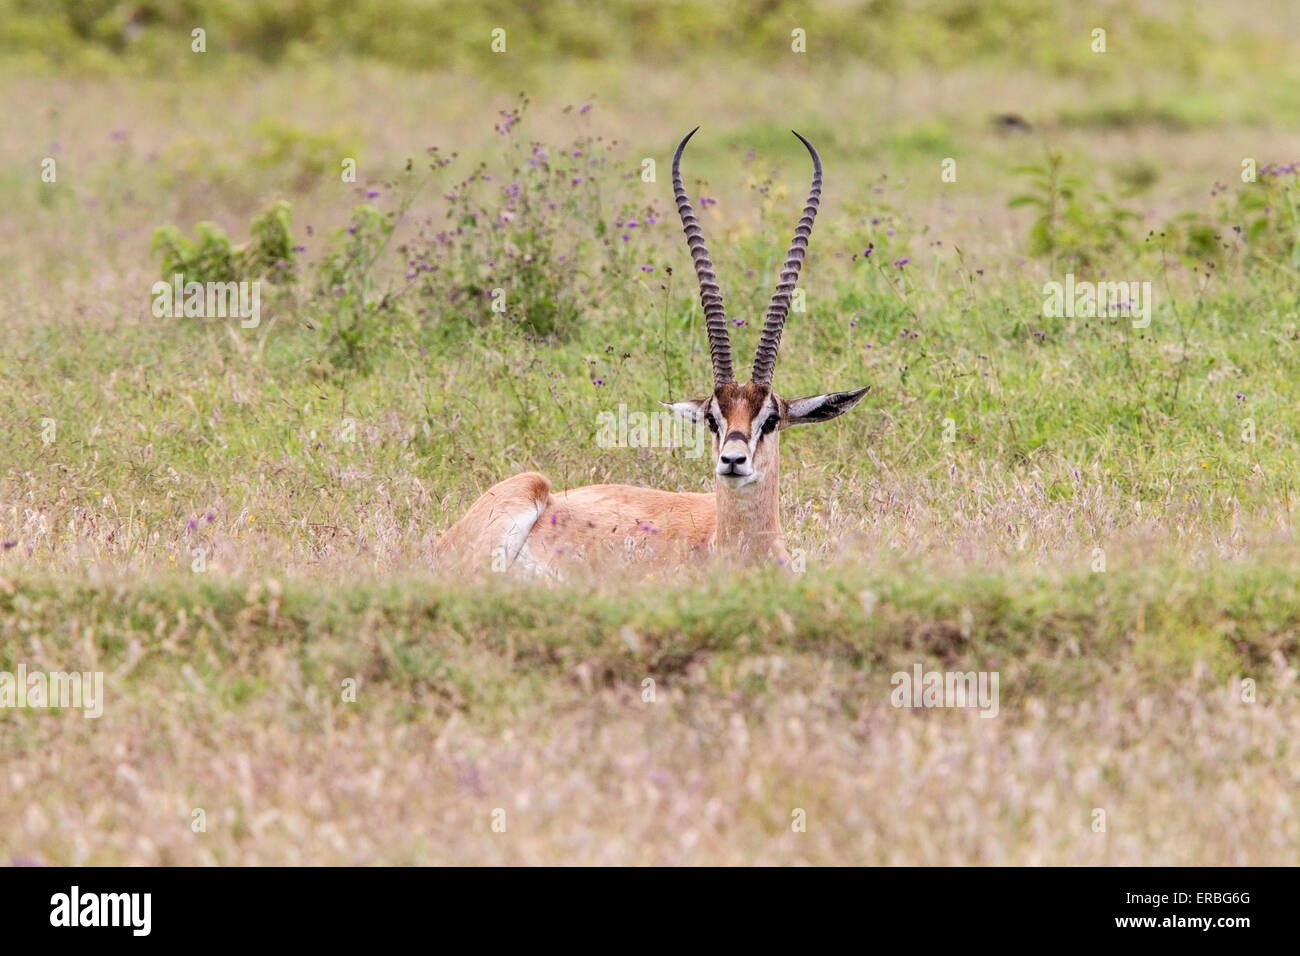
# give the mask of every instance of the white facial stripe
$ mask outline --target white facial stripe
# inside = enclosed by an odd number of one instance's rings
[[[755,461],[756,451],[757,444],[761,436],[761,431],[760,427],[763,417],[760,410],[760,415],[750,422],[750,439],[748,445],[749,455],[751,462]],[[767,403],[764,403],[764,409]]]
[[[751,424],[751,434],[750,453],[752,457],[756,448],[757,443],[762,436],[762,426],[770,416],[777,413],[774,397],[769,393],[760,409],[760,413]]]
[[[717,432],[713,437],[717,444],[717,451],[715,454],[720,455],[724,442],[725,435],[727,434],[727,424],[715,395],[710,400],[710,411],[714,418],[717,428]]]

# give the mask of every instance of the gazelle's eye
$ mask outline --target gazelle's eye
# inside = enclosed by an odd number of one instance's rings
[[[761,428],[761,431],[764,435],[770,433],[778,427],[779,423],[779,416],[773,415],[766,419]]]
[[[717,421],[711,413],[706,413],[705,420],[707,426],[714,434],[718,433],[718,428]]]

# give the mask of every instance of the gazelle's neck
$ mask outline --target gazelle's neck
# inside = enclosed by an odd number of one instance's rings
[[[720,479],[716,481],[717,548],[720,553],[756,557],[769,556],[783,560],[788,559],[779,513],[779,449],[773,440],[767,450],[768,458],[757,481],[737,489]]]

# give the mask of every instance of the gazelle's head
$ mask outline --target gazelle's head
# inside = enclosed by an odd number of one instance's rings
[[[795,132],[812,156],[814,172],[810,193],[782,268],[778,284],[767,312],[749,383],[735,382],[729,336],[721,293],[700,226],[688,198],[680,172],[680,158],[694,130],[677,147],[672,168],[675,197],[699,282],[712,360],[714,389],[707,398],[670,403],[670,408],[692,421],[703,421],[711,431],[716,477],[721,487],[734,491],[751,486],[769,485],[775,479],[779,460],[778,432],[791,426],[827,421],[854,407],[870,387],[787,400],[772,391],[771,382],[783,330],[820,200],[823,167],[814,146]]]

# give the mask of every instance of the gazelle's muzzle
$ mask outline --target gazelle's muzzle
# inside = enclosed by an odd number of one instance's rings
[[[729,433],[720,450],[715,472],[718,477],[738,479],[750,477],[753,473],[747,436],[737,430]]]

